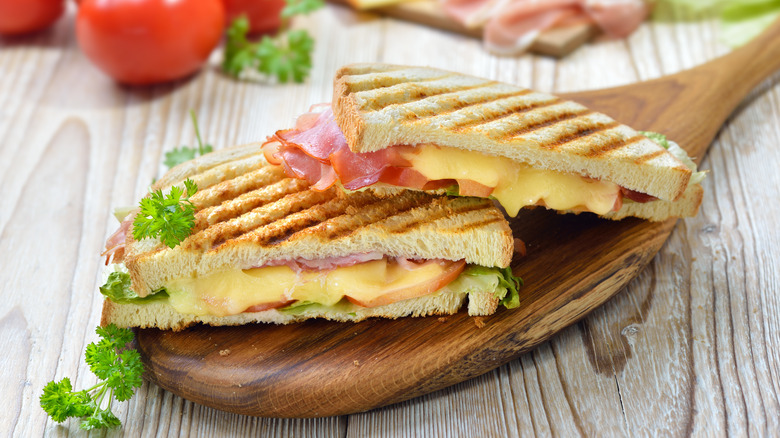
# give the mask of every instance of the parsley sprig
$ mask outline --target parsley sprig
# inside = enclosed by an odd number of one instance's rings
[[[189,236],[194,225],[194,218],[195,208],[190,199],[197,191],[197,185],[188,178],[184,183],[186,190],[176,186],[171,187],[170,192],[166,195],[160,190],[155,191],[140,201],[140,211],[133,222],[133,237],[137,240],[149,237],[159,237],[162,242],[172,249]]]
[[[66,377],[58,382],[52,381],[46,385],[40,398],[40,405],[54,421],[60,423],[71,417],[82,418],[80,429],[112,428],[122,424],[112,411],[114,401],[127,401],[134,395],[134,388],[141,387],[143,367],[138,351],[134,349],[125,349],[126,345],[133,340],[133,332],[128,329],[121,329],[112,324],[105,327],[97,327],[96,332],[101,338],[99,342],[89,344],[86,349],[85,360],[91,370],[101,381],[91,388],[74,392],[70,379]]]
[[[312,67],[311,55],[314,47],[314,41],[307,31],[299,29],[285,31],[274,37],[266,35],[257,42],[250,41],[247,37],[249,29],[249,20],[243,16],[233,21],[227,31],[227,41],[225,47],[225,55],[222,65],[223,70],[230,75],[238,77],[243,71],[253,69],[270,77],[276,77],[279,82],[285,83],[291,80],[300,84],[307,77]],[[287,0],[286,5],[281,14],[283,18],[290,18],[296,15],[306,14],[310,13],[324,5],[323,0]]]
[[[169,169],[177,165],[213,151],[212,145],[203,143],[199,130],[197,119],[194,111],[190,109],[190,114],[193,124],[198,144],[197,148],[193,147],[188,147],[183,145],[179,148],[174,148],[173,150],[166,152],[164,163]]]

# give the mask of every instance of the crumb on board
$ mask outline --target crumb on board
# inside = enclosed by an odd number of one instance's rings
[[[437,317],[438,322],[442,323],[446,322],[449,318],[448,316]]]
[[[360,366],[360,364],[358,360],[354,360],[353,363],[354,366]]]
[[[473,318],[474,322],[477,327],[477,328],[481,328],[485,327],[485,325],[484,318],[478,316]]]
[[[224,357],[230,355],[231,351],[230,349],[224,349],[219,351],[219,355]]]

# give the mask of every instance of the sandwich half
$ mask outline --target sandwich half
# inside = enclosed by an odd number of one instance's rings
[[[333,103],[317,106],[299,118],[294,128],[278,132],[264,145],[267,159],[285,167],[288,175],[306,179],[319,191],[338,183],[349,191],[367,188],[382,195],[406,188],[462,196],[490,197],[498,201],[511,217],[524,207],[541,206],[564,212],[591,212],[613,220],[631,216],[654,220],[696,215],[703,193],[700,183],[704,175],[680,147],[671,142],[659,141],[575,102],[508,84],[432,68],[379,64],[356,64],[343,67],[335,74]]]
[[[156,238],[134,239],[131,229],[137,210],[126,215],[118,232],[108,240],[106,253],[110,261],[106,282],[100,290],[106,296],[101,323],[129,327],[150,327],[179,330],[196,323],[215,325],[238,325],[256,322],[289,323],[312,318],[325,318],[338,321],[358,321],[370,317],[394,317],[453,314],[467,302],[470,315],[491,315],[502,302],[509,306],[517,302],[517,284],[508,267],[514,251],[514,240],[502,213],[487,200],[474,198],[453,198],[409,190],[381,197],[369,191],[346,192],[336,187],[315,191],[304,180],[288,177],[281,167],[265,162],[259,143],[214,152],[173,168],[151,188],[166,191],[189,178],[197,184],[199,190],[189,198],[195,209],[193,232],[172,249]]]

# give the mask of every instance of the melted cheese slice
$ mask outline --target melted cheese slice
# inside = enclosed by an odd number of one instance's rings
[[[620,196],[620,187],[613,183],[588,179],[578,175],[533,168],[529,166],[504,157],[491,156],[471,151],[433,145],[420,145],[412,152],[405,152],[401,155],[412,163],[412,167],[430,180],[455,179],[466,179],[494,188],[491,196],[498,200],[510,216],[515,216],[522,207],[533,205],[543,205],[556,210],[583,210],[601,214],[611,211]]]
[[[381,259],[326,271],[307,271],[297,272],[287,266],[278,266],[218,272],[203,277],[177,279],[165,285],[169,295],[169,303],[177,312],[198,315],[224,316],[238,314],[255,305],[276,303],[294,300],[314,302],[329,306],[339,302],[345,295],[361,302],[367,302],[382,295],[423,283],[433,281],[444,273],[449,262],[430,262],[417,265],[409,270],[394,262]]]

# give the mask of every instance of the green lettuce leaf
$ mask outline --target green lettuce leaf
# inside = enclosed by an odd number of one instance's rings
[[[317,306],[321,306],[321,304],[315,302],[309,301],[297,301],[287,306],[279,309],[280,312],[291,315],[296,315],[304,313],[307,310],[312,309]]]
[[[141,304],[162,299],[169,298],[167,293],[163,288],[145,297],[140,297],[130,288],[131,280],[129,274],[125,272],[115,271],[110,274],[105,284],[99,287],[100,293],[118,304]]]
[[[514,276],[510,267],[502,268],[497,268],[471,265],[462,273],[467,276],[480,278],[483,283],[482,287],[491,287],[484,283],[489,282],[493,284],[494,294],[506,308],[511,309],[519,306],[519,289],[523,284],[522,278]]]

